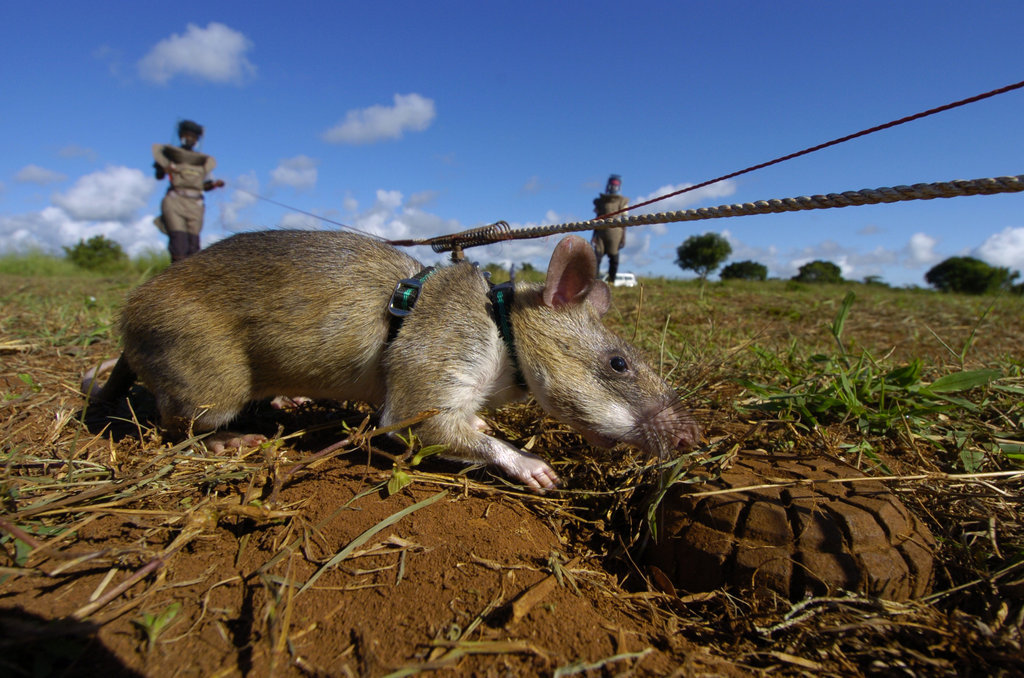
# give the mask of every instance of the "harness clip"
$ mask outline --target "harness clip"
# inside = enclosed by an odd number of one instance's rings
[[[401,279],[397,284],[389,302],[387,309],[390,314],[398,318],[403,318],[409,314],[418,296],[423,283],[422,281],[414,278]]]

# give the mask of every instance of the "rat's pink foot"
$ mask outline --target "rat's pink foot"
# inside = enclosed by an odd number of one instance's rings
[[[276,396],[271,402],[271,406],[275,409],[292,409],[306,404],[312,402],[311,398],[300,396],[295,396],[291,397],[287,396]]]
[[[518,462],[514,474],[517,480],[523,483],[533,491],[542,494],[550,490],[556,489],[560,483],[560,479],[551,467],[543,461],[536,457],[524,455]]]
[[[260,434],[239,434],[226,431],[215,433],[204,440],[208,449],[215,454],[222,454],[229,449],[242,449],[255,447],[266,441],[266,437]]]

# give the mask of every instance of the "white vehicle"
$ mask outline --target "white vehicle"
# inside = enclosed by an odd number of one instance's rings
[[[613,282],[613,286],[619,287],[617,286],[633,287],[637,285],[637,281],[634,273],[630,273],[617,273]]]

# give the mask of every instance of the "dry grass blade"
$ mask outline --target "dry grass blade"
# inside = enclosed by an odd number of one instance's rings
[[[312,575],[298,591],[297,594],[301,594],[310,588],[322,574],[342,561],[376,534],[382,530],[396,523],[406,516],[420,509],[430,505],[447,496],[449,492],[445,490],[393,514],[362,533],[352,541]]]
[[[863,482],[888,481],[895,482],[927,481],[937,482],[961,482],[982,481],[988,479],[1001,479],[1009,481],[1024,479],[1024,471],[999,471],[997,472],[971,473],[960,474],[933,472],[923,474],[855,477],[824,479],[810,479],[780,480],[762,484],[715,490],[693,492],[688,495],[695,498],[748,492],[756,490],[800,486],[812,486],[820,484],[853,484]]]
[[[166,566],[169,560],[183,548],[211,526],[211,517],[205,510],[194,513],[189,523],[168,547],[155,558],[131,575],[118,585],[94,601],[80,608],[73,613],[73,617],[80,620],[85,619],[118,597],[147,576]],[[212,518],[215,525],[216,519]]]
[[[609,665],[622,661],[631,660],[638,660],[642,659],[652,652],[654,648],[647,648],[639,652],[627,653],[622,653],[593,662],[578,662],[565,666],[558,667],[552,675],[556,678],[561,678],[591,671],[610,670]]]

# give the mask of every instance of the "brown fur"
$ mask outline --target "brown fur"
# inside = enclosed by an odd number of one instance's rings
[[[558,478],[543,461],[485,433],[476,412],[526,395],[515,383],[513,363],[490,314],[486,281],[472,265],[463,263],[442,268],[425,281],[418,302],[391,344],[386,344],[389,320],[385,309],[397,281],[417,274],[421,264],[394,248],[362,236],[339,232],[269,231],[236,235],[176,264],[127,296],[120,323],[125,349],[112,378],[96,398],[106,401],[124,394],[134,373],[155,394],[163,425],[174,435],[222,428],[251,400],[277,395],[364,401],[383,406],[382,423],[391,423],[435,407],[441,412],[418,427],[424,444],[446,444],[450,458],[490,464],[536,489],[553,488]],[[574,235],[563,240],[554,251],[545,286],[518,285],[511,317],[523,375],[539,402],[555,416],[575,426],[597,444],[610,445],[624,440],[656,453],[693,444],[698,434],[691,417],[679,408],[675,393],[651,371],[634,349],[603,327],[600,320],[611,296],[605,283],[593,279],[596,264],[590,246]]]

